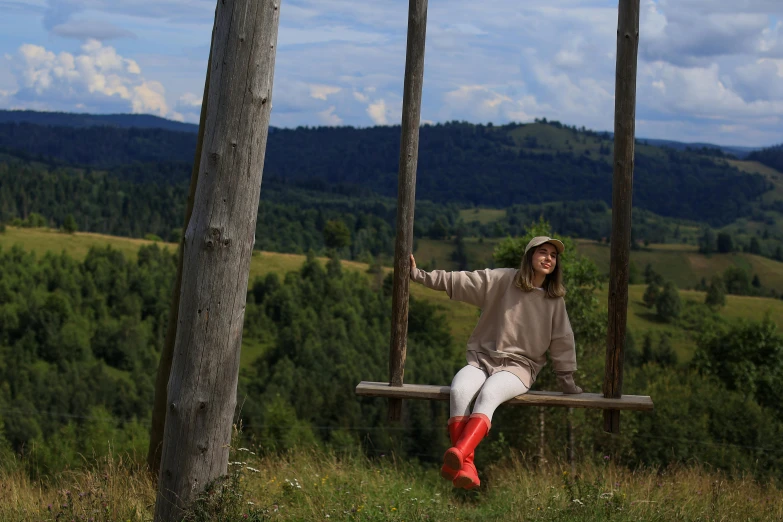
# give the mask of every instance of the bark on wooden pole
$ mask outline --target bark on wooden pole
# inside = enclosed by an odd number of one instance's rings
[[[253,247],[270,113],[279,16],[279,0],[219,0],[216,10],[204,138],[193,209],[184,238],[182,281],[176,338],[167,395],[167,407],[155,520],[168,522],[181,519],[184,511],[209,482],[226,474],[236,400],[240,350],[250,262]]]
[[[573,422],[573,408],[567,408],[567,431],[568,441],[567,456],[568,462],[572,476],[575,474],[575,432]]]
[[[619,0],[617,42],[615,111],[611,252],[608,315],[607,348],[603,391],[605,397],[619,398],[622,394],[622,376],[627,314],[632,201],[634,158],[637,57],[638,52],[640,0]],[[620,410],[604,410],[604,431],[615,434],[619,433]]]
[[[427,12],[427,0],[409,0],[408,28],[400,152],[399,161],[395,254],[389,372],[391,386],[402,386],[407,345],[407,336],[409,301],[410,254],[412,253],[415,192],[424,65]],[[389,399],[389,420],[398,422],[401,417],[402,399]]]
[[[162,350],[156,379],[154,400],[147,461],[149,471],[153,477],[157,477],[160,467],[161,452],[165,425],[167,391],[176,337],[182,278],[184,243],[184,233],[188,226],[192,212],[199,171],[204,136],[207,107],[208,90],[212,60],[210,52],[201,109],[199,129],[187,203],[186,206],[184,223],[178,249],[177,272],[169,309],[169,317],[166,336]]]

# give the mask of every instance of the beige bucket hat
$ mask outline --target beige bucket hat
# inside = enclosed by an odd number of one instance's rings
[[[551,243],[558,250],[558,254],[562,254],[565,249],[564,244],[560,240],[546,236],[538,236],[531,239],[527,245],[525,249],[525,254],[532,248],[536,247],[545,243]]]

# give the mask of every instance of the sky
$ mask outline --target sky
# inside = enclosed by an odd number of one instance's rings
[[[146,113],[186,122],[198,123],[216,0],[0,0],[0,108],[99,113]],[[618,0],[429,0],[422,111],[423,123],[454,121],[501,124],[545,118],[600,131],[613,129],[616,40]],[[767,146],[783,143],[783,3],[779,0],[641,0],[640,35],[637,79],[636,136],[742,146]],[[399,124],[401,119],[408,1],[400,0],[279,0],[281,9],[271,124],[279,127],[348,125],[358,127]]]

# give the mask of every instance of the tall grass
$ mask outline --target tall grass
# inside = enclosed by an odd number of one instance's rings
[[[669,521],[762,521],[783,520],[783,492],[774,486],[758,484],[749,479],[730,479],[695,465],[658,470],[631,470],[616,466],[608,459],[604,465],[577,465],[574,472],[560,462],[537,467],[512,454],[505,462],[480,470],[481,488],[471,491],[458,490],[440,478],[437,469],[388,456],[370,460],[356,454],[339,455],[320,449],[300,449],[281,455],[260,456],[245,448],[233,449],[228,476],[209,486],[189,515],[188,520],[274,520],[297,521],[328,520],[363,521]],[[50,520],[141,521],[152,520],[155,495],[153,483],[143,470],[116,456],[97,461],[87,469],[65,473],[47,482],[33,482],[20,472],[0,470],[0,520]]]

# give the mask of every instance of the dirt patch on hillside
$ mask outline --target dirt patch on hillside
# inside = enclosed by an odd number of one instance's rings
[[[691,267],[696,271],[706,270],[709,265],[709,260],[705,256],[697,255],[685,255]]]

